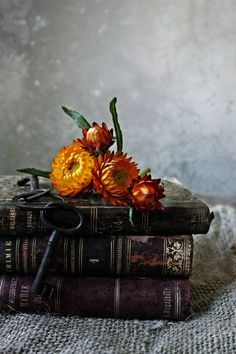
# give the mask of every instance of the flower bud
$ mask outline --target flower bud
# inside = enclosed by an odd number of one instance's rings
[[[132,201],[135,207],[139,210],[143,212],[147,212],[157,210],[162,210],[164,209],[163,205],[158,200],[164,197],[164,188],[160,183],[162,179],[151,179],[151,175],[146,175],[136,180],[131,190],[131,195]]]
[[[113,129],[109,130],[106,124],[102,122],[102,126],[94,122],[91,127],[91,128],[82,130],[83,136],[84,137],[82,141],[84,146],[89,148],[93,150],[99,150],[106,151],[113,143],[113,137],[112,130]]]

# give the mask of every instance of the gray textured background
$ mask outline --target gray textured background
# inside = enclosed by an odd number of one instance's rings
[[[78,135],[77,126],[59,109],[62,104],[78,110],[91,120],[110,122],[108,104],[113,96],[118,96],[118,111],[125,141],[125,150],[137,160],[141,167],[152,166],[153,176],[174,176],[180,179],[194,191],[202,194],[230,196],[236,194],[236,169],[235,165],[236,133],[236,0],[147,0],[49,0],[0,0],[0,173],[13,173],[17,167],[35,166],[48,170],[50,161],[61,146],[70,144],[71,140]]]

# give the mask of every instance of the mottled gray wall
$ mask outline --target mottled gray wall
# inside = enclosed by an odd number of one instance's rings
[[[139,162],[141,167],[152,166],[153,176],[165,175],[176,176],[196,192],[217,195],[236,195],[236,169],[235,165],[236,133],[236,0],[230,0],[96,0],[0,0],[0,173],[13,173],[17,167],[36,166],[45,169],[49,168],[49,162],[60,147],[69,144],[78,133],[76,126],[60,109],[61,104],[78,110],[91,120],[111,122],[107,104],[113,96],[118,96],[118,110],[125,140],[125,150]]]

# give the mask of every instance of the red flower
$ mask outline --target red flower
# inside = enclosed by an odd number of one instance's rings
[[[90,128],[88,129],[82,129],[83,138],[82,140],[78,139],[81,144],[83,148],[91,152],[98,152],[102,151],[104,152],[114,143],[113,136],[113,129],[109,130],[106,124],[103,121],[102,126],[101,126],[95,122],[94,122]]]
[[[151,175],[145,175],[141,178],[139,177],[135,182],[131,190],[131,195],[132,201],[135,207],[139,210],[143,212],[147,212],[157,210],[162,210],[164,209],[163,205],[158,201],[164,197],[164,189],[160,182],[161,182],[161,179],[151,179]]]
[[[133,180],[137,179],[139,170],[136,163],[131,161],[131,157],[128,159],[127,154],[119,153],[112,153],[109,151],[103,156],[101,153],[95,161],[95,165],[92,170],[93,176],[93,186],[97,193],[102,194],[105,200],[109,202],[114,205],[128,205],[130,200],[129,195],[129,189],[131,186]]]

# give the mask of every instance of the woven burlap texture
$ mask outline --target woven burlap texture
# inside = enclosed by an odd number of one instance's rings
[[[151,321],[79,318],[80,317],[55,317],[47,315],[7,314],[0,316],[1,325],[0,342],[0,353],[81,353],[85,354],[100,353],[112,354],[157,353],[191,354],[208,353],[236,353],[236,218],[236,210],[228,206],[217,206],[213,208],[215,217],[208,235],[195,235],[193,274],[191,278],[192,288],[192,314],[185,322]]]

